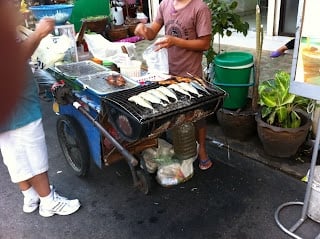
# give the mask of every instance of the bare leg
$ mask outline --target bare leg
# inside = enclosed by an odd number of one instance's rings
[[[47,172],[45,172],[35,176],[28,180],[20,182],[18,184],[21,191],[24,191],[28,189],[32,186],[38,194],[40,197],[44,197],[48,195],[49,195],[50,191],[49,181]]]
[[[272,52],[270,56],[271,57],[273,58],[278,57],[284,54],[286,50],[287,51],[289,49],[293,49],[294,47],[295,39],[293,39],[291,40],[284,45],[279,48],[275,51]]]
[[[205,120],[201,120],[196,123],[196,137],[199,144],[199,150],[198,154],[199,164],[200,168],[203,170],[210,168],[212,165],[212,163],[208,156],[206,149],[206,137],[207,129]]]
[[[284,54],[284,52],[288,50],[288,48],[286,45],[282,46],[276,50],[282,54],[280,55]]]
[[[198,156],[200,160],[204,160],[208,159],[207,153],[206,150],[206,141],[205,143],[206,137],[206,126],[201,126],[203,127],[197,127],[197,135],[196,135],[198,143],[199,143],[199,156]]]

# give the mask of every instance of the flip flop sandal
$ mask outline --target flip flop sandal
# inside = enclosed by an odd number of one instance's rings
[[[275,58],[280,56],[283,54],[279,51],[275,51],[271,53],[270,56],[271,58]]]
[[[206,170],[210,168],[213,164],[211,160],[210,159],[202,160],[199,159],[199,168],[202,170]]]

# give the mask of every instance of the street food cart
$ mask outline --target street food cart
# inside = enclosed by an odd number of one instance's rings
[[[55,100],[53,108],[59,116],[57,123],[57,132],[60,145],[69,165],[78,176],[86,176],[91,160],[99,167],[107,166],[121,159],[125,159],[131,170],[134,185],[146,194],[150,189],[148,174],[145,169],[144,162],[139,155],[143,150],[157,145],[159,136],[168,130],[186,122],[195,122],[214,113],[222,104],[225,92],[197,77],[184,78],[180,77],[172,77],[166,80],[147,82],[142,85],[137,81],[113,71],[91,61],[82,61],[55,66],[47,69],[57,79],[57,83],[53,85],[52,90]],[[173,91],[176,99],[168,97],[168,102],[160,101],[156,103],[151,103],[147,106],[140,102],[135,100],[137,95],[164,87],[168,90],[169,85],[182,83],[183,82],[189,84],[193,83],[202,89],[201,94],[196,95],[191,93],[187,95]]]

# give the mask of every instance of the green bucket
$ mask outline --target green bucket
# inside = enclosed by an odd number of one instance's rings
[[[223,106],[224,108],[233,109],[241,108],[246,106],[248,99],[248,88],[255,83],[250,81],[252,75],[253,69],[253,55],[249,53],[243,52],[227,52],[217,55],[214,60],[213,76],[212,82],[227,92],[228,96],[224,99]]]

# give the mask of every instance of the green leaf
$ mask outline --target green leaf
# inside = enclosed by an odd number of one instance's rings
[[[289,128],[295,127],[299,127],[301,123],[301,120],[298,113],[295,111],[298,109],[302,109],[306,111],[306,109],[310,102],[310,99],[301,96],[297,96],[289,92],[290,84],[290,77],[289,73],[282,71],[278,71],[275,75],[274,79],[269,80],[261,82],[258,89],[259,99],[258,103],[262,106],[262,115],[266,121],[270,124],[280,127]]]
[[[229,6],[231,10],[235,10],[237,8],[238,4],[238,2],[237,1],[233,1]]]
[[[280,124],[281,124],[286,121],[287,117],[287,111],[286,107],[282,106],[280,107],[278,107],[276,111],[277,117]]]
[[[238,1],[233,1],[230,3],[220,0],[205,0],[211,12],[212,31],[211,32],[212,38],[218,34],[222,37],[227,36],[231,36],[234,30],[239,33],[243,33],[244,36],[246,36],[248,32],[249,26],[248,22],[244,21],[239,14],[238,15],[235,11],[238,6]],[[212,54],[208,54],[207,61],[208,66],[212,61]],[[210,48],[214,48],[212,43]],[[214,39],[211,40],[214,42]]]
[[[269,107],[275,107],[277,106],[277,102],[276,98],[271,95],[271,98],[270,95],[264,94],[265,95],[261,95],[260,99],[263,103],[263,105],[265,105]]]
[[[281,106],[293,103],[296,96],[293,94],[287,93],[289,94],[285,95],[283,99],[279,103]]]
[[[265,118],[269,115],[269,113],[270,115],[273,110],[271,108],[267,107],[262,107],[261,112],[261,117],[263,118]]]
[[[271,113],[268,118],[267,121],[268,124],[273,125],[275,120],[276,112],[275,111],[271,112]]]
[[[298,113],[293,111],[290,116],[291,116],[291,123],[290,128],[298,128],[301,124],[301,118],[298,114]]]

